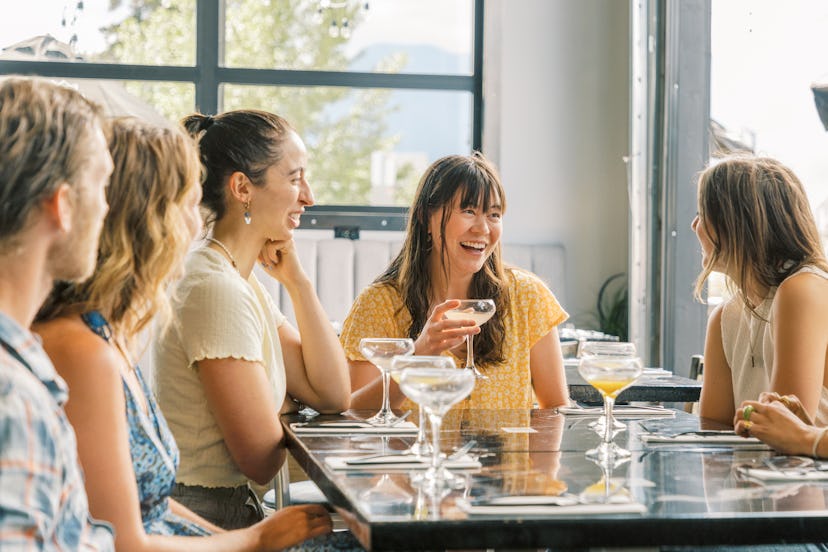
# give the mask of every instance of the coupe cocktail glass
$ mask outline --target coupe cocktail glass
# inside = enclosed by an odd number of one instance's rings
[[[413,340],[409,338],[365,338],[360,341],[360,351],[366,359],[377,367],[382,374],[383,394],[382,407],[377,413],[366,420],[370,424],[378,426],[391,426],[399,419],[390,409],[389,398],[389,373],[392,361],[395,356],[413,355],[415,347]]]
[[[480,326],[489,320],[494,314],[496,309],[494,301],[490,299],[473,299],[471,300],[460,300],[460,305],[454,309],[446,312],[445,315],[448,319],[457,320],[470,320],[474,321],[476,326]],[[488,379],[488,377],[478,370],[474,363],[473,346],[473,335],[468,335],[466,339],[467,347],[467,353],[465,369],[470,370],[477,379]]]
[[[405,369],[422,369],[427,368],[450,369],[457,369],[453,359],[447,356],[423,356],[398,356],[393,359],[390,374],[392,379],[399,385],[402,372]],[[415,442],[407,451],[418,456],[426,456],[432,452],[432,448],[426,439],[425,426],[426,428],[426,416],[424,408],[419,408],[419,417],[417,438]]]
[[[457,478],[442,466],[442,456],[440,450],[440,433],[443,415],[455,404],[467,396],[472,391],[476,380],[472,371],[463,369],[427,368],[409,368],[402,371],[399,385],[401,390],[408,398],[417,403],[425,410],[431,423],[432,433],[432,460],[431,465],[423,476],[422,484],[431,489],[453,486]]]
[[[586,341],[579,344],[578,355],[579,358],[604,357],[637,357],[635,344],[627,342]],[[605,429],[606,417],[602,414],[597,420],[590,423],[589,427],[596,431],[599,435],[603,435]],[[624,431],[627,426],[615,419],[612,426],[614,432]]]
[[[602,461],[611,461],[615,459],[630,456],[630,452],[620,447],[612,442],[614,419],[612,413],[613,406],[618,394],[632,384],[642,373],[641,361],[636,357],[613,357],[595,356],[582,358],[579,365],[579,374],[602,394],[604,402],[604,409],[606,420],[603,437],[603,442],[597,447],[588,451],[586,456],[598,458]]]

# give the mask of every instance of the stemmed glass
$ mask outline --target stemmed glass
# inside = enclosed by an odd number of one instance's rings
[[[581,376],[602,394],[604,401],[604,408],[606,420],[604,428],[603,442],[597,447],[588,451],[586,456],[597,458],[601,461],[611,462],[615,459],[630,456],[630,452],[612,442],[614,420],[612,411],[615,400],[620,393],[634,382],[642,373],[641,361],[635,357],[590,356],[582,357],[578,368]]]
[[[593,357],[597,356],[606,357],[637,357],[635,344],[627,342],[585,341],[580,343],[578,351],[578,358]],[[606,418],[603,414],[596,420],[589,424],[589,427],[595,430],[601,436],[605,430]],[[626,430],[626,425],[614,419],[612,429],[617,432]]]
[[[390,373],[392,379],[399,385],[402,372],[405,369],[440,368],[441,369],[456,369],[456,366],[452,358],[447,356],[422,356],[403,356],[393,357]],[[410,446],[407,452],[419,456],[426,456],[432,452],[432,447],[426,440],[426,416],[424,408],[419,408],[419,413],[418,432],[416,442]]]
[[[409,368],[402,371],[399,384],[401,390],[408,398],[417,403],[425,410],[431,423],[432,433],[432,462],[422,479],[422,485],[432,490],[454,485],[455,476],[442,466],[442,456],[440,450],[440,433],[443,415],[454,405],[470,394],[475,384],[475,376],[471,370],[465,370],[438,368]]]
[[[394,356],[403,356],[413,354],[415,347],[413,340],[409,338],[365,338],[360,341],[360,351],[364,357],[378,368],[382,374],[383,394],[382,407],[377,413],[366,420],[371,425],[387,427],[398,421],[399,417],[394,414],[390,408],[389,399],[389,373]]]
[[[470,320],[474,321],[476,326],[480,326],[489,320],[494,314],[496,309],[494,301],[490,299],[473,299],[471,300],[460,300],[460,305],[454,309],[448,311],[444,314],[448,319],[455,320]],[[468,335],[466,339],[467,349],[467,353],[465,369],[470,370],[477,379],[489,379],[474,365],[473,346],[473,335]]]

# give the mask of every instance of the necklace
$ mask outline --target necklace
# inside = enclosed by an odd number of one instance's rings
[[[217,245],[225,252],[229,259],[233,267],[238,271],[238,267],[236,262],[233,256],[230,252],[228,248],[220,241],[212,237],[208,237],[207,240]]]
[[[749,315],[754,318],[756,323],[749,326],[749,331],[748,335],[749,339],[751,367],[756,367],[756,359],[759,358],[761,362],[764,362],[762,346],[763,347],[764,328],[768,321],[756,314]],[[753,335],[753,328],[754,324],[756,328],[755,335]],[[761,355],[757,355],[757,348],[758,348]]]

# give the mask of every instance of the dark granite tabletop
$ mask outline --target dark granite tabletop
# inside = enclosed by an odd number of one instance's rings
[[[748,449],[722,445],[658,445],[642,443],[641,436],[648,432],[668,433],[705,428],[723,429],[680,411],[674,418],[623,419],[629,428],[616,436],[614,441],[633,451],[630,460],[612,468],[610,472],[585,457],[585,452],[601,439],[589,425],[595,417],[560,415],[550,410],[449,412],[442,429],[442,450],[448,452],[473,439],[477,442],[471,452],[480,455],[481,469],[461,473],[464,487],[439,496],[429,495],[412,483],[410,473],[377,468],[369,471],[333,471],[323,460],[329,456],[350,456],[406,448],[414,437],[347,434],[299,436],[289,429],[289,422],[303,419],[297,415],[283,416],[290,451],[367,548],[373,550],[528,548],[581,549],[589,547],[771,543],[828,541],[828,513],[824,486],[817,483],[762,484],[742,476],[739,466],[759,466],[774,453],[765,448]],[[490,516],[467,515],[461,507],[463,503],[502,495],[570,495],[576,497],[603,486],[607,475],[617,496],[625,495],[644,506],[644,514],[532,515],[518,513]],[[316,419],[334,419],[338,416],[323,416]],[[356,412],[361,417],[372,412]]]

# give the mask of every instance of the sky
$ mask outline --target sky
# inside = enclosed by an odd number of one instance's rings
[[[814,209],[828,200],[828,133],[821,124],[810,87],[816,81],[828,83],[828,2],[821,0],[712,0],[711,88],[711,116],[744,140],[755,137],[756,152],[777,158],[792,168],[802,181]]]

